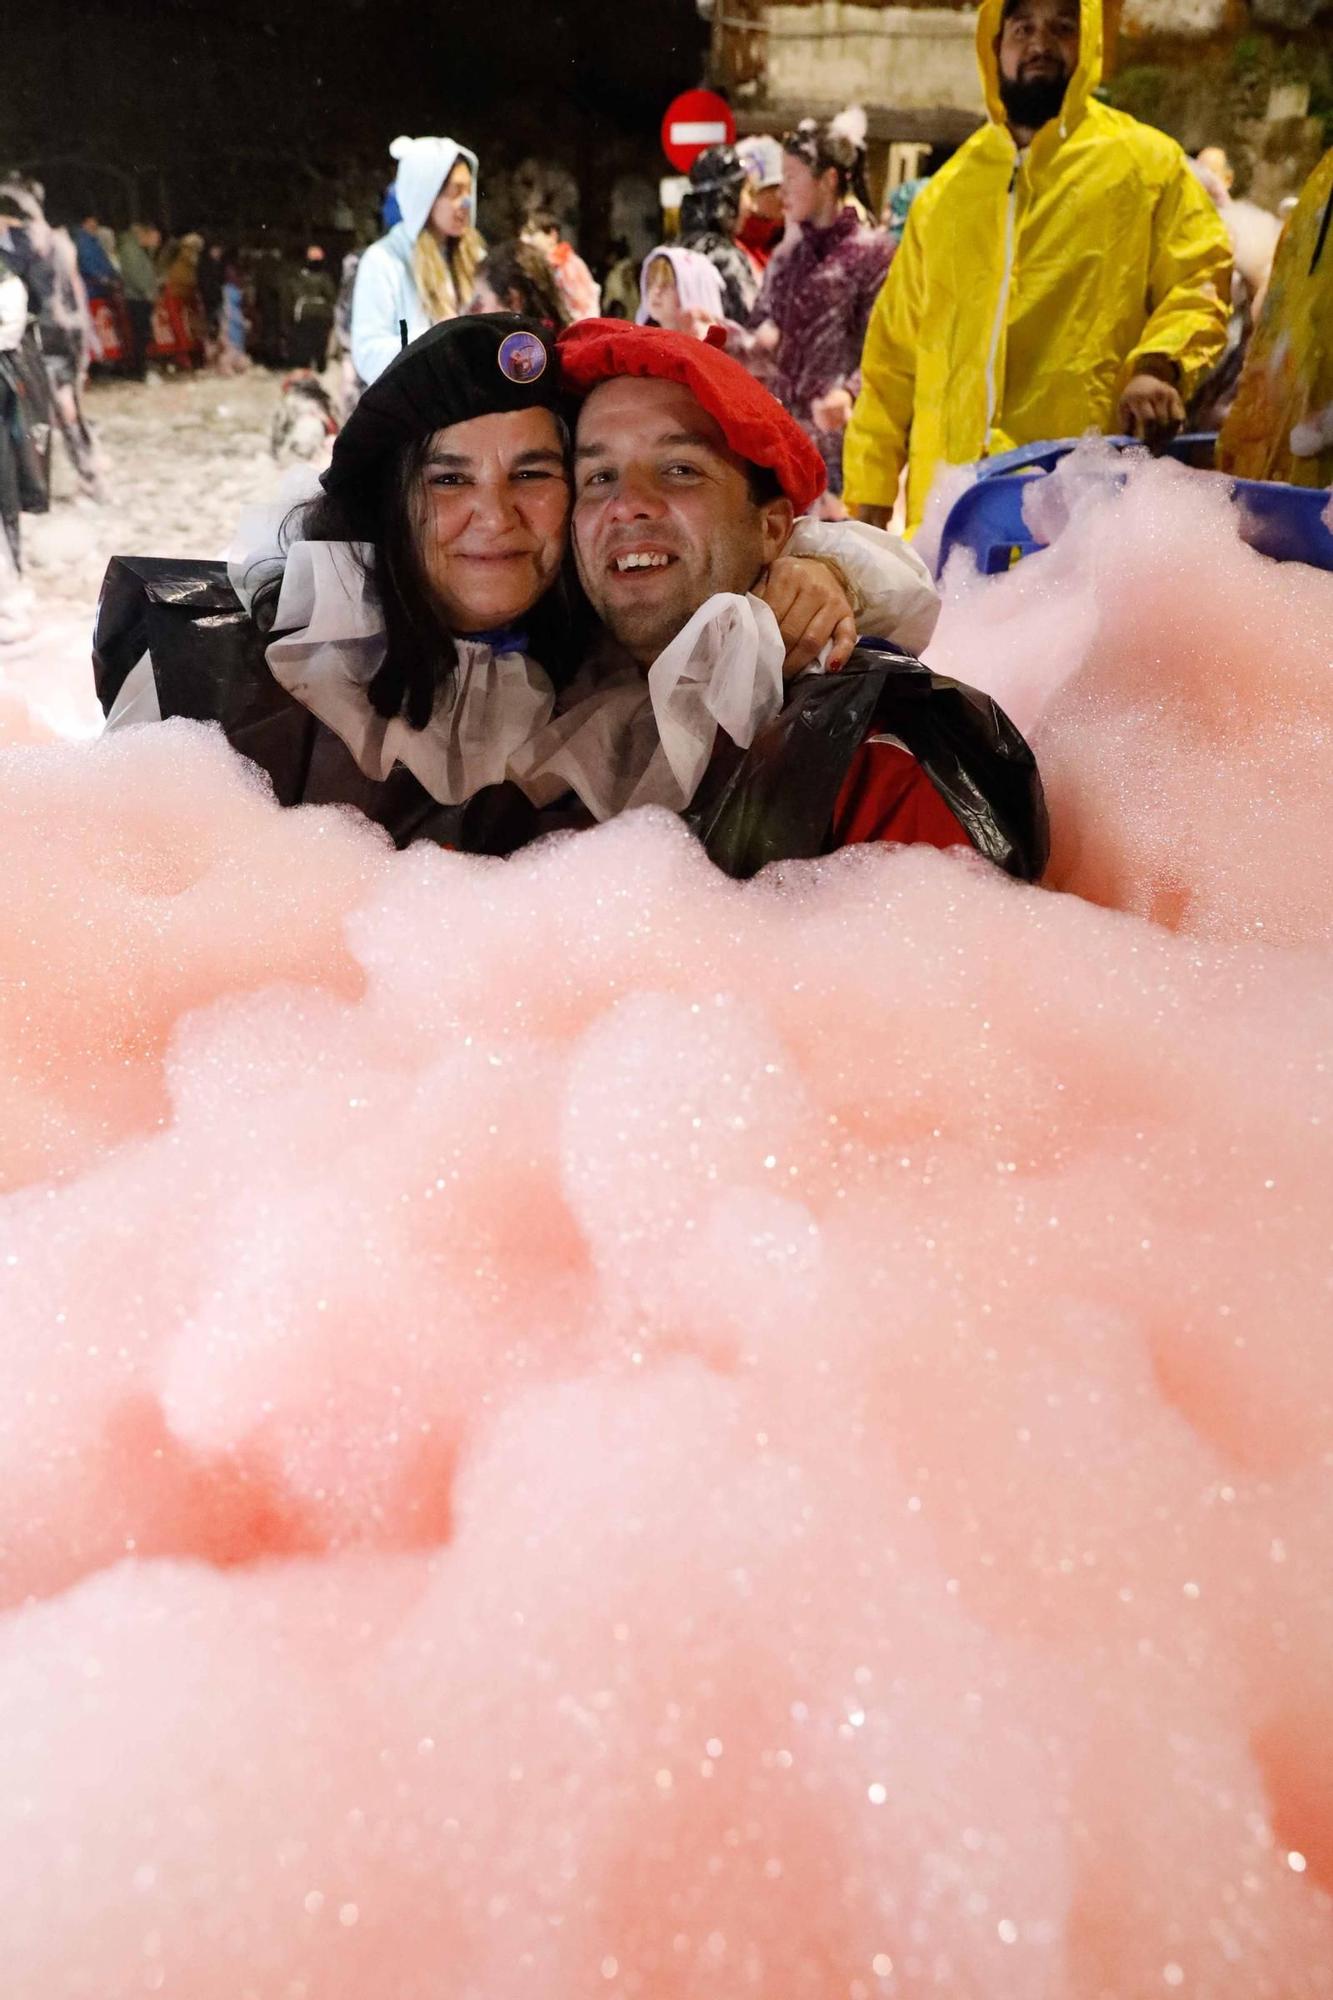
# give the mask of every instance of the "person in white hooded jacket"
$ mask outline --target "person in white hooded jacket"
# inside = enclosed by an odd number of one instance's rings
[[[402,349],[404,325],[408,343],[436,324],[465,312],[473,296],[477,271],[486,250],[474,226],[478,157],[448,137],[397,138],[389,149],[399,166],[393,189],[401,219],[362,255],[357,272],[351,312],[351,357],[363,385],[375,380]]]

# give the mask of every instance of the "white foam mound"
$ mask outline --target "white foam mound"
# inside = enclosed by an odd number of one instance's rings
[[[95,745],[13,749],[0,760],[9,919],[0,931],[4,1326],[0,1371],[0,1868],[6,2000],[183,1993],[191,2000],[626,2000],[1205,1997],[1333,1995],[1333,1351],[1333,991],[1328,954],[1329,580],[1263,565],[1205,493],[1152,473],[1033,563],[951,602],[938,649],[1028,690],[1054,819],[1058,891],[1017,886],[959,853],[862,850],[729,883],[667,815],[642,814],[496,862],[388,845],[336,810],[280,812],[211,731],[179,723]]]

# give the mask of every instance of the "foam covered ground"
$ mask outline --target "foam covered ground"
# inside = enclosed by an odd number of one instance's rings
[[[84,394],[104,467],[105,505],[77,495],[75,480],[58,434],[52,455],[53,506],[45,516],[24,516],[21,524],[25,577],[17,594],[0,550],[0,741],[38,742],[97,733],[102,723],[88,668],[91,619],[108,559],[117,554],[217,556],[224,551],[243,508],[277,495],[281,475],[269,451],[269,431],[279,399],[281,376],[259,369],[229,379],[209,373],[153,376],[145,385],[98,377]]]
[[[1055,889],[1018,887],[956,852],[857,851],[730,884],[666,815],[640,815],[497,862],[388,846],[334,809],[282,814],[212,733],[192,725],[5,752],[0,1249],[0,1737],[4,1992],[18,2000],[177,1994],[196,2000],[722,2000],[943,1995],[1012,2000],[1288,2000],[1333,1994],[1333,983],[1330,979],[1333,578],[1273,567],[1237,544],[1224,503],[1168,466],[1110,498],[1068,482],[1072,521],[1051,553],[985,585],[956,575],[934,658],[1010,699],[1049,774]]]

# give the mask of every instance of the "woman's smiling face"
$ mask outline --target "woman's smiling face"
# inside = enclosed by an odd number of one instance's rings
[[[516,412],[486,415],[438,431],[429,442],[418,477],[413,514],[421,566],[438,608],[451,630],[461,634],[499,629],[526,615],[555,580],[567,545],[570,497],[564,445],[555,417],[547,408],[535,407]]]

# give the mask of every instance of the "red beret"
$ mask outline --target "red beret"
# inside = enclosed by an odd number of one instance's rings
[[[558,335],[557,350],[565,386],[581,395],[603,381],[619,377],[642,377],[682,384],[719,425],[732,451],[751,464],[771,469],[796,510],[803,513],[826,487],[826,468],[816,446],[779,402],[713,340],[723,329],[711,329],[708,340],[615,318],[578,321]]]

